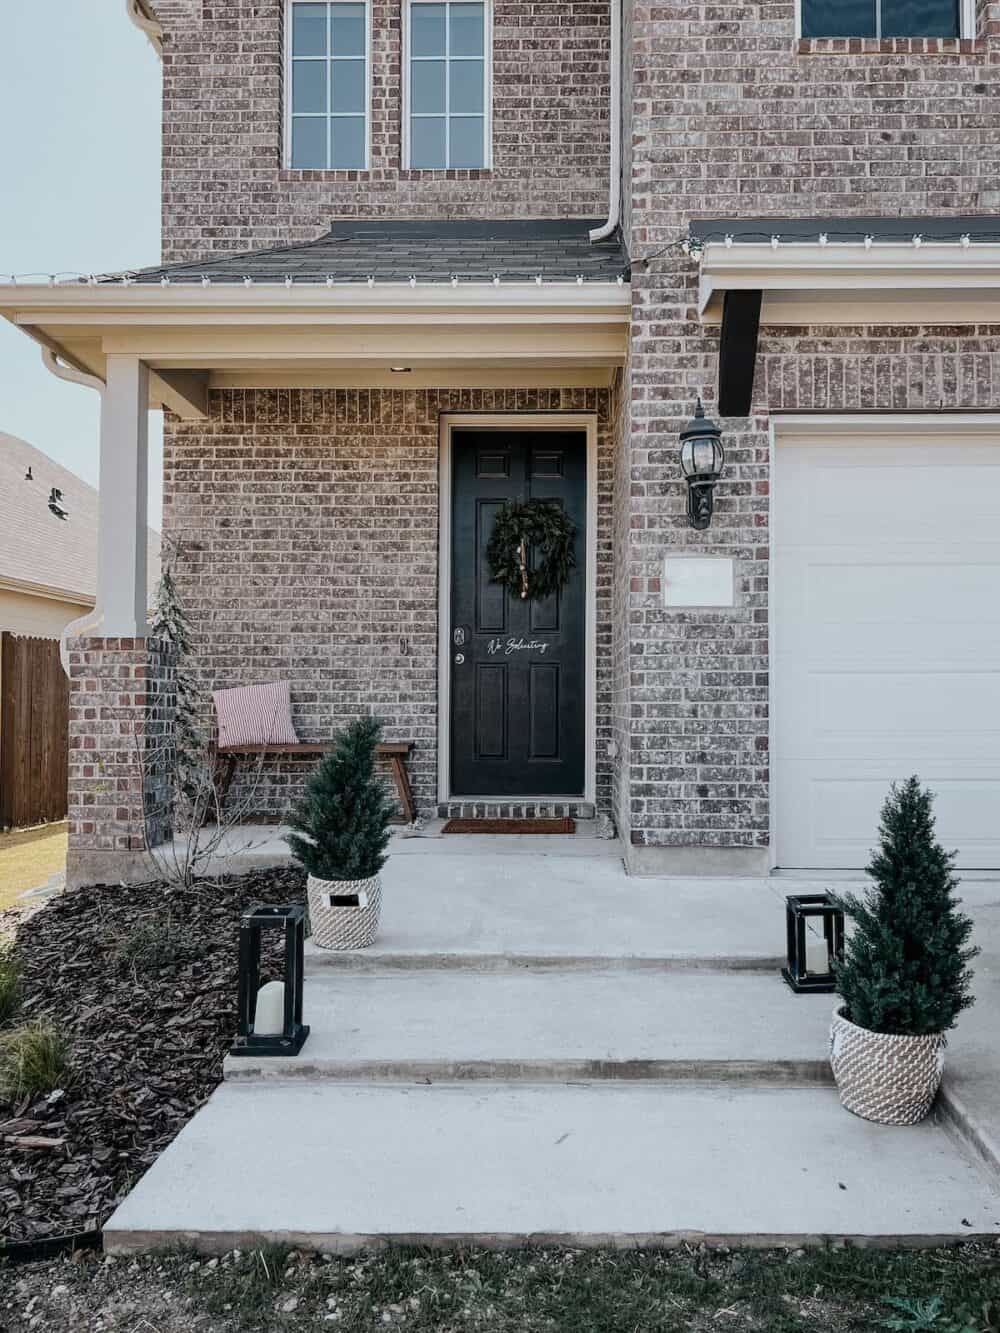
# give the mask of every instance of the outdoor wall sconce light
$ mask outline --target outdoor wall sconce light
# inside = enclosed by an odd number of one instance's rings
[[[787,949],[788,965],[781,971],[785,980],[795,993],[830,993],[836,989],[833,963],[843,957],[845,920],[844,914],[827,894],[787,896],[786,903]],[[811,921],[822,924],[822,936],[809,928]]]
[[[48,508],[56,517],[64,521],[68,518],[69,511],[63,503],[63,494],[60,488],[50,488],[50,494],[48,502]]]
[[[680,433],[680,464],[688,485],[688,520],[691,527],[702,531],[710,526],[713,512],[713,492],[724,466],[725,456],[721,441],[721,431],[719,426],[706,418],[702,403],[699,396],[694,416]]]
[[[242,915],[240,923],[238,991],[238,1033],[230,1052],[231,1056],[293,1056],[299,1053],[309,1033],[309,1027],[303,1025],[304,930],[305,910],[303,905],[275,906],[256,905]],[[284,981],[259,986],[262,933],[270,929],[284,929]]]

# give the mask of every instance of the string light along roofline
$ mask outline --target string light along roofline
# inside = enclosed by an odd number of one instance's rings
[[[690,258],[699,261],[709,246],[731,249],[735,245],[751,245],[770,246],[771,250],[816,248],[845,250],[859,245],[870,251],[875,246],[896,249],[906,248],[919,249],[924,246],[952,246],[966,250],[1000,245],[1000,227],[994,232],[978,232],[974,235],[965,229],[931,235],[915,230],[910,235],[901,235],[899,231],[879,233],[874,231],[824,229],[813,236],[772,230],[739,233],[729,230],[705,234],[689,233],[656,249],[649,254],[635,259],[632,266],[647,269],[656,260],[675,250],[681,251]]]
[[[245,288],[368,287],[426,288],[465,287],[496,288],[500,287],[581,286],[623,287],[629,280],[629,275],[623,271],[612,277],[588,277],[583,274],[569,274],[505,277],[497,272],[489,276],[453,274],[422,279],[413,273],[406,278],[396,276],[380,279],[374,273],[362,278],[354,276],[339,279],[328,273],[286,275],[255,278],[248,274],[229,273],[213,278],[210,273],[165,274],[143,278],[137,270],[98,274],[77,272],[53,274],[36,273],[0,274],[0,285],[41,285],[50,287],[101,286],[133,286],[141,289],[195,287],[225,290],[241,286]]]

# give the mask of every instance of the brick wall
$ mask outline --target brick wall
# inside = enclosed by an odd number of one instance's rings
[[[758,849],[757,856],[730,864],[761,867],[768,838],[768,415],[771,408],[846,408],[997,407],[1000,360],[991,328],[764,329],[751,419],[724,421],[727,467],[712,528],[700,535],[686,525],[684,487],[676,463],[677,437],[700,391],[711,409],[717,376],[718,333],[700,326],[695,311],[697,268],[676,246],[691,218],[1000,212],[1000,145],[992,112],[1000,86],[1000,5],[980,5],[980,37],[972,44],[896,43],[892,52],[796,42],[792,0],[723,7],[705,2],[665,8],[635,1],[626,14],[633,85],[631,152],[625,186],[633,260],[672,247],[634,272],[628,467],[631,479],[629,574],[629,700],[634,752],[626,781],[635,857],[645,848]],[[739,604],[732,610],[667,612],[656,586],[664,555],[675,549],[736,557]]]
[[[164,24],[163,259],[183,261],[216,251],[232,251],[311,240],[326,231],[334,216],[604,216],[607,201],[608,133],[607,109],[609,8],[606,0],[495,0],[493,28],[494,164],[490,171],[401,171],[401,0],[372,0],[373,81],[370,170],[363,172],[304,172],[283,168],[283,0],[205,0],[199,22],[193,0],[175,0],[160,9]]]
[[[416,741],[410,768],[418,807],[426,814],[437,802],[438,463],[440,415],[444,412],[596,412],[599,432],[598,539],[602,562],[598,582],[598,799],[609,807],[611,530],[610,402],[606,390],[229,390],[213,393],[208,423],[168,421],[165,436],[164,529],[183,549],[177,572],[178,593],[193,622],[195,654],[206,701],[212,689],[271,679],[290,679],[295,726],[303,740],[328,740],[338,725],[371,707],[386,723],[386,738]],[[262,813],[279,816],[300,784],[307,765],[291,760],[246,769],[232,799]]]
[[[155,639],[72,638],[68,644],[70,671],[69,738],[68,873],[69,883],[94,882],[108,875],[112,883],[137,869],[148,878],[154,873],[144,854],[170,836],[170,816],[174,698],[172,650]]]

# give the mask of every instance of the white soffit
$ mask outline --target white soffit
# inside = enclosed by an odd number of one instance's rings
[[[766,324],[866,323],[871,324],[1000,322],[1000,242],[927,242],[918,241],[828,242],[707,242],[700,255],[699,314],[704,324],[720,324],[726,291],[760,290],[763,294],[761,320]]]
[[[605,385],[626,356],[631,305],[628,282],[390,283],[139,283],[129,282],[0,283],[0,315],[80,370],[103,377],[107,355],[136,355],[154,371],[150,386],[157,399],[184,415],[184,402],[170,399],[171,389],[190,401],[192,384],[180,384],[177,376],[200,376],[196,399],[222,375],[228,384],[286,387],[349,384],[418,386],[494,382],[549,385],[564,371],[572,384]],[[394,364],[413,369],[408,378],[391,377]]]

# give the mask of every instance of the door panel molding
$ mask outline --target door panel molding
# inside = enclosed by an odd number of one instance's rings
[[[441,414],[439,431],[439,570],[438,593],[438,801],[443,804],[453,799],[450,770],[451,654],[452,516],[452,482],[453,472],[452,433],[455,429],[544,431],[549,430],[579,430],[586,435],[586,458],[585,683],[585,779],[583,801],[593,804],[596,790],[596,677],[597,547],[597,415],[590,413],[524,413],[484,414]],[[518,796],[517,801],[533,800],[581,799],[578,794],[567,793],[558,795]],[[468,799],[483,802],[511,801],[510,796],[478,796]]]

